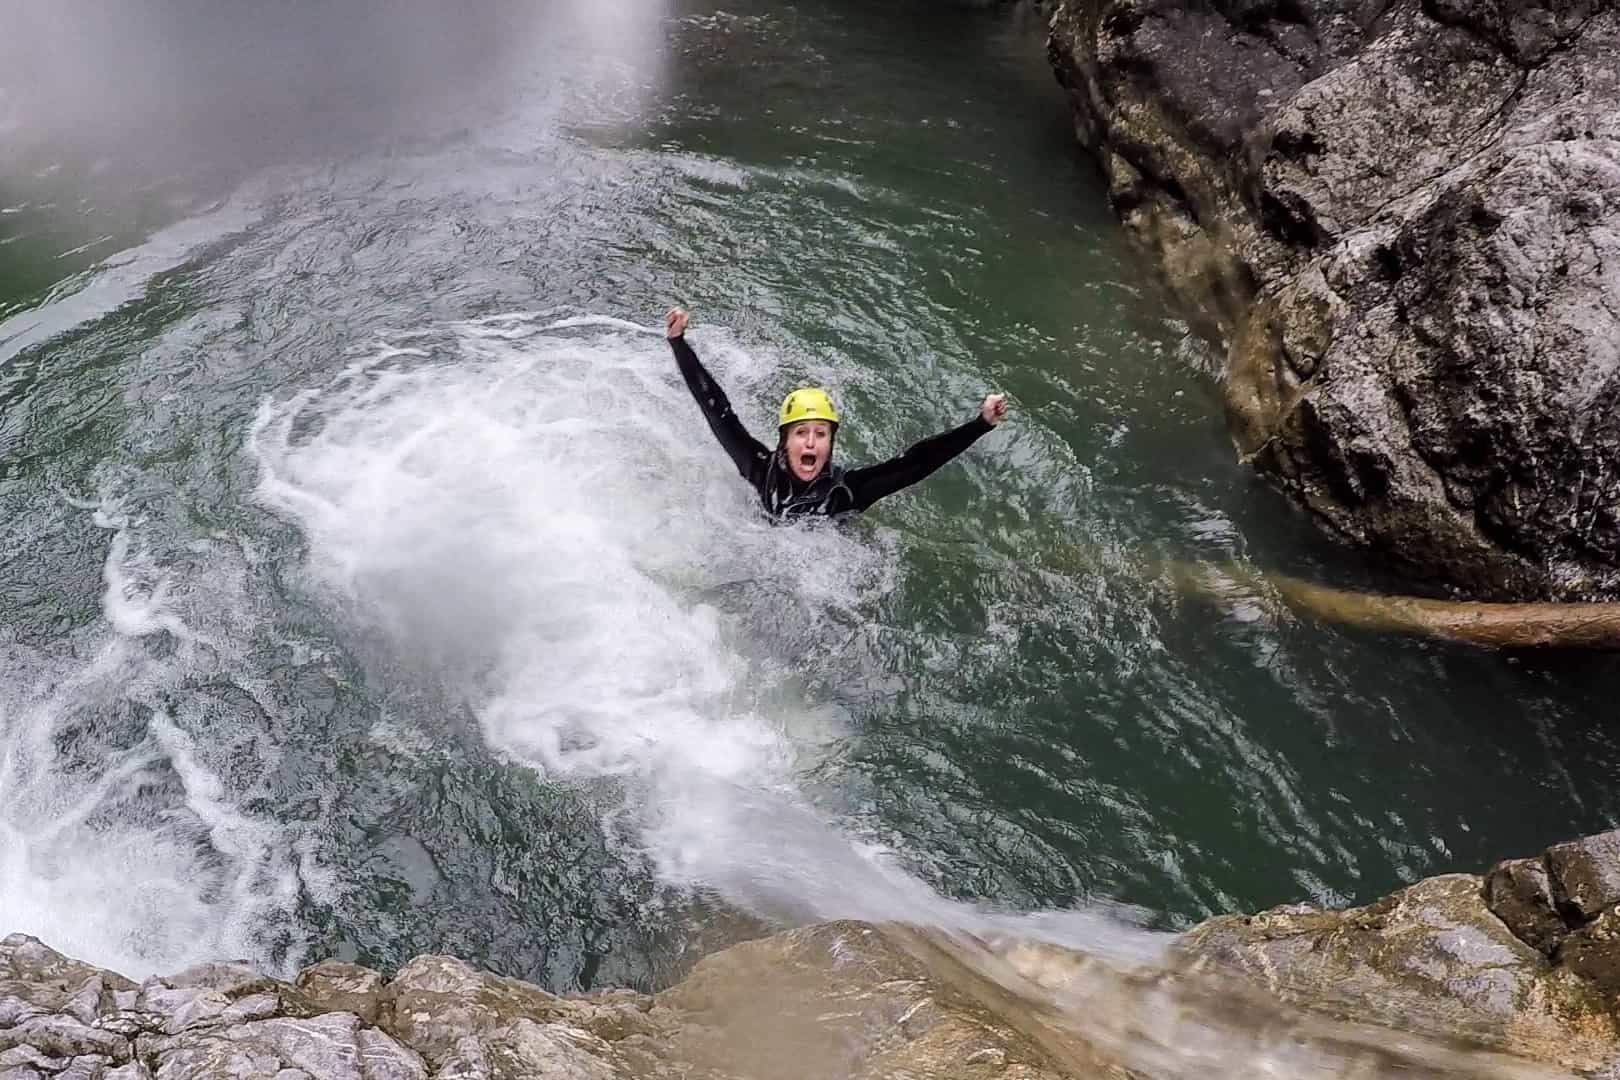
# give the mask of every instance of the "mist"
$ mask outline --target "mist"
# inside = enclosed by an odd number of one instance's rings
[[[191,163],[252,165],[293,155],[326,154],[379,139],[432,134],[476,122],[481,110],[499,110],[513,101],[541,65],[598,55],[630,68],[657,63],[661,5],[654,0],[496,0],[452,6],[436,0],[223,0],[158,0],[141,4],[95,5],[39,0],[13,0],[0,15],[0,175],[38,167],[40,161],[81,155],[129,157],[183,167]]]

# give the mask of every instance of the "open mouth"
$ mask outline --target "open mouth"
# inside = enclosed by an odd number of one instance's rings
[[[814,467],[817,459],[815,454],[811,453],[804,453],[800,455],[800,463],[802,468],[809,469]]]

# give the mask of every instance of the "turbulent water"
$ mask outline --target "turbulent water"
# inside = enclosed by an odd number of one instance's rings
[[[555,988],[664,982],[700,952],[769,924],[854,915],[1008,931],[1131,957],[1205,914],[1304,899],[1362,902],[1421,875],[1481,866],[1620,819],[1620,745],[1603,706],[1620,687],[1607,660],[1496,655],[1300,622],[1252,586],[1216,604],[1178,596],[1164,567],[1181,559],[1367,583],[1363,572],[1233,460],[1207,363],[1114,226],[1024,17],[930,6],[740,3],[447,18],[430,5],[355,4],[345,21],[308,3],[272,25],[227,5],[73,35],[41,4],[14,26],[7,47],[58,61],[0,75],[0,396],[0,925],[134,975],[228,954],[282,969],[332,953],[388,968],[419,951],[445,951]],[[845,411],[839,454],[868,462],[969,416],[992,388],[1010,393],[1013,418],[940,474],[842,529],[766,526],[687,396],[655,325],[672,302],[694,311],[693,341],[758,435],[787,388],[826,384]],[[320,53],[296,78],[277,62]]]

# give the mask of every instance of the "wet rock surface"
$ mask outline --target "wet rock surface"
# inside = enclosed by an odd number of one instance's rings
[[[450,956],[420,956],[389,978],[358,965],[323,960],[284,983],[237,964],[210,964],[139,983],[62,956],[30,936],[13,935],[0,942],[0,1080],[173,1080],[245,1078],[348,1080],[510,1080],[559,1076],[569,1080],[890,1077],[1044,1080],[1064,1075],[1043,1050],[932,975],[881,931],[861,924],[828,924],[741,945],[700,962],[685,982],[659,995],[614,991],[564,997],[472,967]]]
[[[1049,52],[1074,105],[1077,134],[1102,163],[1118,213],[1156,253],[1199,330],[1225,352],[1227,407],[1239,449],[1336,535],[1389,555],[1407,568],[1485,599],[1614,599],[1620,590],[1620,180],[1620,14],[1612,0],[1264,0],[1066,0],[1054,8]]]
[[[1505,861],[1483,876],[1456,874],[1427,879],[1364,907],[1337,912],[1303,904],[1211,920],[1178,937],[1170,951],[1126,963],[1014,938],[993,943],[970,935],[850,922],[808,926],[733,946],[701,960],[681,982],[655,995],[619,989],[564,996],[442,956],[418,956],[392,976],[332,959],[308,966],[287,983],[240,964],[210,963],[138,983],[57,953],[20,933],[0,941],[0,1080],[187,1080],[201,1077],[362,1080],[516,1080],[522,1078],[737,1080],[1029,1080],[1276,1075],[1527,1078],[1620,1075],[1620,835],[1618,831],[1556,845],[1538,857]]]
[[[1426,879],[1370,905],[1338,912],[1303,904],[1213,919],[1182,935],[1178,948],[1201,961],[1241,972],[1289,1000],[1359,1020],[1464,1034],[1485,1045],[1596,1076],[1620,1075],[1620,895],[1613,875],[1620,871],[1620,830],[1557,845],[1537,858],[1505,861],[1483,876],[1451,875]]]

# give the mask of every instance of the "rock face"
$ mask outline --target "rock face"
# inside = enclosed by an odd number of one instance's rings
[[[1501,862],[1485,876],[1451,875],[1424,880],[1366,907],[1337,912],[1298,904],[1251,916],[1222,916],[1200,925],[1179,939],[1182,952],[1245,973],[1285,998],[1354,1019],[1466,1034],[1489,1046],[1597,1076],[1620,1076],[1620,830],[1554,846],[1538,858]]]
[[[1048,1053],[955,988],[941,984],[890,936],[862,924],[842,923],[806,928],[734,947],[701,962],[681,985],[655,996],[619,990],[567,998],[474,968],[448,956],[420,956],[389,979],[364,967],[329,960],[305,969],[291,985],[233,964],[210,964],[140,984],[62,956],[25,934],[0,940],[0,1080],[258,1080],[490,1080],[672,1078],[687,1080],[805,1080],[907,1076],[922,1080],[1054,1080],[1061,1075]]]
[[[1102,162],[1117,211],[1156,252],[1201,332],[1225,350],[1228,410],[1239,449],[1337,535],[1386,553],[1409,569],[1491,599],[1609,599],[1620,595],[1620,93],[1620,12],[1610,0],[1062,0],[1051,15],[1050,56],[1073,101],[1078,135]]]
[[[683,982],[658,994],[612,991],[562,997],[443,956],[418,956],[390,978],[354,964],[323,960],[284,983],[239,964],[211,963],[140,983],[65,957],[25,934],[0,940],[0,1080],[306,1080],[665,1080],[1041,1080],[1324,1076],[1454,1078],[1620,1077],[1620,835],[1619,831],[1555,846],[1538,858],[1503,862],[1483,877],[1452,875],[1425,880],[1367,907],[1335,912],[1302,905],[1212,920],[1179,937],[1164,963],[1118,963],[1033,941],[984,939],[850,922],[807,927],[734,946],[700,961]]]

